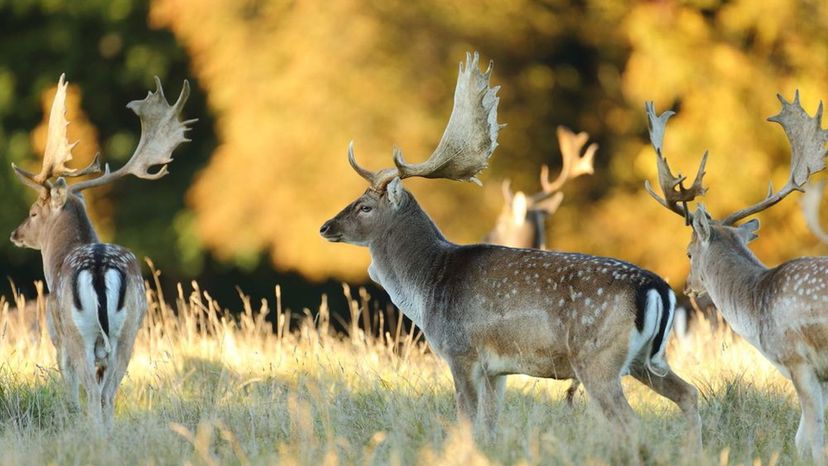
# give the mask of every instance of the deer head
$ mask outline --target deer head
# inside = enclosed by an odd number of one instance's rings
[[[130,160],[120,169],[111,174],[108,164],[102,176],[70,185],[66,178],[100,173],[99,157],[97,155],[90,165],[80,170],[67,168],[66,164],[72,159],[71,149],[78,143],[69,144],[67,137],[67,125],[65,103],[67,84],[61,75],[50,113],[46,146],[41,171],[36,175],[12,164],[15,174],[23,183],[39,192],[38,200],[31,206],[28,218],[11,234],[11,240],[16,246],[42,249],[49,238],[61,236],[94,235],[86,217],[82,194],[83,190],[108,183],[129,174],[146,179],[157,179],[167,174],[166,164],[172,161],[171,154],[179,144],[189,140],[183,135],[196,120],[180,121],[180,114],[189,95],[189,84],[185,80],[179,99],[173,106],[169,106],[164,96],[160,81],[156,76],[157,91],[149,93],[144,100],[130,102],[127,106],[140,117],[142,131],[138,145]],[[70,227],[64,221],[67,216],[83,217],[79,221],[85,222],[83,232],[65,230]],[[150,173],[149,168],[156,165],[164,165],[155,173]]]
[[[545,223],[548,217],[554,214],[562,202],[564,195],[562,189],[566,182],[579,176],[594,173],[593,160],[598,147],[596,143],[590,144],[584,153],[583,148],[589,137],[587,133],[583,132],[576,134],[567,128],[559,125],[557,132],[562,161],[561,171],[554,182],[549,182],[549,167],[542,165],[540,176],[541,191],[531,195],[527,195],[520,191],[513,193],[508,180],[504,181],[502,185],[504,204],[496,224],[484,239],[485,242],[513,247],[545,249]]]
[[[700,202],[694,214],[690,213],[687,204],[707,191],[702,185],[707,153],[705,153],[692,186],[688,190],[682,185],[686,177],[673,175],[662,152],[666,120],[675,113],[668,111],[657,117],[652,102],[646,104],[651,142],[656,152],[660,185],[664,196],[657,195],[646,181],[645,188],[654,199],[668,209],[684,217],[687,224],[692,226],[693,234],[687,252],[691,265],[688,287],[697,294],[705,292],[705,284],[701,273],[707,261],[721,259],[723,254],[739,254],[758,264],[747,244],[757,237],[756,232],[760,226],[756,218],[737,226],[737,223],[776,204],[793,192],[802,190],[810,175],[825,168],[824,158],[826,153],[825,145],[828,140],[828,131],[822,129],[821,122],[823,107],[821,101],[814,117],[809,116],[801,106],[797,90],[792,103],[778,95],[782,108],[779,114],[769,117],[768,121],[780,124],[786,134],[791,150],[790,176],[783,188],[776,192],[769,186],[768,193],[762,201],[726,216],[721,220],[714,220]]]
[[[497,122],[498,86],[489,88],[489,79],[492,68],[491,62],[486,72],[480,73],[477,52],[472,55],[467,53],[465,65],[460,64],[452,113],[441,140],[428,160],[419,164],[410,164],[405,161],[401,151],[395,147],[393,153],[394,167],[372,172],[360,166],[355,159],[353,143],[349,144],[348,159],[353,169],[371,185],[366,192],[322,226],[320,232],[325,239],[335,242],[345,242],[366,247],[382,236],[384,231],[392,225],[397,224],[404,215],[413,198],[402,186],[402,180],[411,177],[439,178],[480,183],[476,175],[487,166],[488,160],[497,145],[497,137],[500,126]]]

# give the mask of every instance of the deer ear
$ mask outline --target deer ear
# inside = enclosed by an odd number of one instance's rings
[[[707,243],[709,241],[711,234],[711,230],[710,219],[702,204],[699,204],[696,211],[693,216],[693,229],[703,243]]]
[[[51,210],[59,210],[65,205],[68,194],[68,187],[64,177],[59,177],[50,189],[50,197],[49,195]]]
[[[755,239],[759,236],[755,233],[759,228],[760,224],[758,219],[753,219],[736,228],[737,233],[744,243],[748,243]]]
[[[523,224],[526,220],[527,208],[527,201],[526,197],[524,193],[519,191],[513,196],[511,204],[512,220],[514,224],[519,225]]]
[[[387,195],[390,202],[395,209],[399,208],[401,203],[403,199],[404,191],[400,177],[395,177],[387,186]]]

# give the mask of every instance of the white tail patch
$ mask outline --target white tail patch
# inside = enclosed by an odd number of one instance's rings
[[[669,366],[664,357],[664,355],[672,327],[676,301],[675,294],[670,290],[668,293],[669,305],[666,311],[668,314],[663,336],[657,348],[652,348],[656,351],[652,356],[647,359],[647,364],[650,371],[659,376],[665,376],[670,370]],[[664,308],[661,297],[655,292],[657,298],[659,323],[663,317]],[[652,337],[654,340],[660,328],[657,326],[656,330]],[[648,313],[649,309],[651,296],[648,292]]]
[[[644,314],[644,322],[640,333],[637,328],[633,327],[630,333],[627,358],[622,369],[622,374],[628,373],[630,364],[641,354],[649,350],[652,341],[658,331],[662,308],[661,299],[658,293],[654,288],[647,292],[647,296]],[[647,366],[650,367],[650,358],[647,358]]]

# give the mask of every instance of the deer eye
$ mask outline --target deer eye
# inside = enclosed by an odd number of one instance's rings
[[[687,252],[687,256],[689,260],[690,258],[692,261],[692,254],[689,252]]]
[[[37,212],[31,212],[30,215],[31,218],[33,218],[37,216]]]
[[[366,213],[371,212],[373,208],[370,206],[366,205],[362,205],[360,208],[360,212]]]

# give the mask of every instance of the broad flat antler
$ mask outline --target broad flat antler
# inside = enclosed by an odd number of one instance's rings
[[[75,192],[109,183],[114,180],[130,174],[143,179],[156,180],[168,174],[167,164],[172,162],[172,153],[179,144],[190,141],[185,136],[185,132],[190,129],[189,125],[197,121],[197,119],[181,121],[181,113],[190,93],[189,83],[185,80],[179,97],[173,106],[169,105],[164,95],[160,79],[155,77],[157,89],[154,93],[150,91],[144,100],[138,100],[128,103],[127,107],[139,116],[141,123],[141,135],[135,151],[128,162],[115,172],[110,172],[109,165],[106,165],[105,172],[102,176],[72,185],[71,190]],[[157,172],[151,173],[150,168],[159,165],[163,165]]]
[[[806,183],[804,190],[804,194],[801,199],[801,206],[807,224],[812,233],[823,242],[828,243],[828,234],[822,229],[819,215],[822,199],[825,189],[826,183],[824,179],[819,181]]]
[[[796,89],[793,102],[789,102],[777,93],[777,97],[782,105],[780,112],[776,115],[769,117],[768,121],[779,123],[783,127],[791,148],[791,163],[789,179],[780,191],[773,193],[773,188],[770,184],[768,193],[764,199],[758,203],[729,215],[721,222],[726,225],[732,225],[742,219],[771,207],[794,191],[802,191],[803,187],[810,175],[825,168],[824,158],[826,154],[825,144],[828,140],[828,131],[822,129],[821,122],[823,107],[821,100],[814,117],[810,117],[801,106],[799,98],[799,91]]]
[[[583,148],[589,138],[588,132],[581,132],[576,134],[564,126],[558,126],[557,133],[562,160],[562,168],[555,181],[549,182],[549,169],[547,165],[543,165],[541,169],[540,180],[542,191],[533,195],[530,199],[534,202],[540,202],[552,196],[564,186],[566,182],[579,176],[594,173],[594,157],[598,147],[597,143],[590,144],[584,153]]]
[[[679,173],[677,177],[673,175],[663,154],[663,141],[667,120],[676,113],[668,110],[657,116],[652,101],[644,103],[648,119],[648,126],[651,143],[657,155],[658,176],[659,184],[663,193],[664,197],[658,196],[647,179],[645,182],[645,188],[650,195],[663,206],[685,218],[686,224],[690,224],[693,217],[688,208],[687,203],[704,194],[706,190],[702,184],[708,153],[704,153],[694,181],[689,189],[684,187],[683,182],[687,178]]]
[[[353,144],[349,146],[349,162],[356,172],[371,183],[374,190],[381,192],[394,177],[406,178],[416,176],[428,178],[443,178],[461,181],[469,181],[480,184],[475,175],[487,167],[489,159],[497,145],[497,135],[501,126],[497,122],[497,107],[499,100],[496,94],[500,86],[489,87],[489,80],[493,66],[491,62],[485,72],[481,73],[479,69],[479,56],[476,52],[472,55],[467,52],[465,66],[461,62],[454,98],[454,106],[443,136],[434,152],[425,162],[418,164],[408,164],[399,149],[394,148],[393,157],[396,168],[386,168],[376,172],[372,172],[357,165],[353,152]]]
[[[26,185],[38,189],[51,187],[49,179],[57,176],[74,177],[100,172],[99,160],[97,155],[90,165],[80,170],[67,168],[65,164],[72,159],[71,151],[78,143],[68,143],[67,132],[68,122],[65,115],[66,111],[65,101],[68,84],[65,80],[65,74],[61,74],[51,108],[48,126],[46,145],[41,170],[37,175],[33,174],[13,164],[12,166],[18,176]]]

